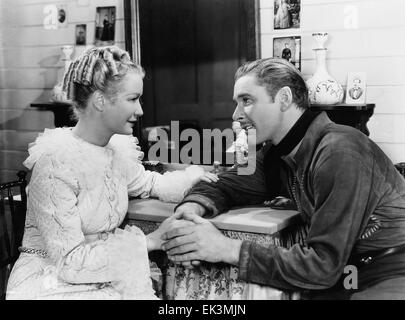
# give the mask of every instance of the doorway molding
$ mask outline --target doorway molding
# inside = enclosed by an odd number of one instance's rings
[[[125,47],[135,63],[141,64],[139,16],[139,0],[124,0],[124,15],[125,37]],[[255,60],[261,57],[260,30],[260,0],[243,0],[244,8],[246,11],[247,23],[246,38],[248,51],[247,56],[248,60]],[[252,7],[252,1],[254,4]]]

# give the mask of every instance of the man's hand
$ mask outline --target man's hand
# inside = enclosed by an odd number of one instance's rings
[[[164,220],[159,227],[159,228],[154,231],[150,233],[146,236],[147,246],[148,253],[149,251],[158,250],[162,250],[162,248],[161,247],[164,241],[162,239],[162,235],[168,231],[180,227],[189,226],[194,224],[193,222],[185,220],[178,220],[174,218],[173,219],[173,216]]]
[[[205,208],[201,205],[197,203],[193,202],[186,202],[178,207],[172,217],[176,219],[182,219],[184,215],[188,215],[188,214],[200,216],[201,217],[205,212]]]
[[[220,261],[231,264],[237,265],[239,260],[239,253],[242,241],[228,238],[223,235],[212,223],[207,220],[202,218],[194,213],[185,213],[182,218],[192,221],[194,225],[185,226],[173,229],[163,234],[162,238],[167,241],[161,247],[167,252],[169,259],[177,263],[183,263],[188,261],[199,260],[215,263]]]

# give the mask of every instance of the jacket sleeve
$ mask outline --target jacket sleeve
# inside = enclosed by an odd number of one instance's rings
[[[267,199],[268,195],[266,190],[266,186],[263,163],[264,154],[261,149],[257,154],[255,172],[251,175],[238,175],[236,167],[219,175],[219,182],[213,183],[199,182],[194,186],[181,203],[194,202],[201,204],[206,210],[205,217],[213,217],[227,210],[232,206],[245,205],[250,205],[262,203]]]
[[[81,227],[81,219],[79,209],[77,205],[80,188],[77,175],[71,165],[51,154],[45,154],[36,162],[28,191],[29,207],[34,212],[37,227],[44,241],[46,250],[50,259],[57,268],[58,276],[63,280],[69,283],[96,283],[116,281],[127,284],[133,273],[145,271],[144,281],[149,281],[148,277],[146,240],[144,234],[137,228],[129,228],[125,230],[117,229],[116,233],[110,234],[107,239],[87,243]]]
[[[314,209],[311,219],[311,223],[305,246],[296,243],[289,249],[276,246],[264,246],[251,242],[245,241],[242,245],[239,263],[239,277],[243,280],[285,289],[325,289],[333,286],[339,279],[346,264],[355,242],[359,237],[361,228],[367,221],[366,212],[372,212],[373,208],[367,208],[367,200],[372,193],[371,179],[372,173],[372,165],[366,165],[360,154],[345,152],[336,149],[323,154],[315,166],[308,179],[313,179]]]

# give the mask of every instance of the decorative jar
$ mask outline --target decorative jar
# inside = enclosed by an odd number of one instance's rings
[[[342,102],[344,95],[343,87],[331,76],[327,70],[326,61],[326,54],[327,48],[323,47],[328,37],[328,33],[313,33],[313,37],[317,45],[314,49],[316,57],[316,70],[312,77],[306,81],[309,91],[309,99],[312,104],[334,104]]]

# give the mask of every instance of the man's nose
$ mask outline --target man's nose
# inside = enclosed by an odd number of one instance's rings
[[[245,115],[242,109],[237,106],[236,106],[235,110],[232,116],[233,121],[239,121],[245,119]]]

